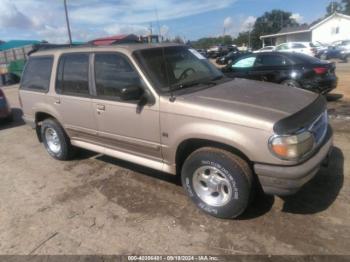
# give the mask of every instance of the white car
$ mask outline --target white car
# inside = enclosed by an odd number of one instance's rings
[[[254,51],[254,53],[270,52],[275,51],[275,48],[277,47],[273,46],[266,46],[258,50]]]
[[[309,42],[288,42],[290,43],[286,43],[278,45],[275,50],[281,52],[292,52],[301,53],[312,56],[316,56],[317,52],[317,49],[313,43]]]

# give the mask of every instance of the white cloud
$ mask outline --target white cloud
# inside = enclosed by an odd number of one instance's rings
[[[291,16],[291,18],[295,20],[296,22],[301,23],[303,22],[304,18],[303,16],[298,13],[293,13]]]
[[[240,31],[247,31],[252,30],[253,27],[255,23],[257,18],[253,16],[248,16],[242,23],[240,29]]]
[[[223,25],[225,29],[229,29],[232,28],[233,24],[233,20],[232,17],[226,17],[224,20]]]
[[[88,40],[108,34],[130,33],[143,34],[148,32],[150,22],[156,23],[158,13],[158,20],[162,22],[161,32],[165,35],[169,34],[169,29],[164,21],[180,18],[215,10],[226,8],[237,0],[193,0],[189,1],[169,0],[106,0],[102,1],[96,0],[68,0],[68,5],[69,15],[71,23],[72,35],[74,40]],[[15,35],[15,38],[23,38],[38,39],[43,39],[53,42],[67,42],[67,35],[63,4],[63,0],[1,0],[0,9],[0,26],[5,29],[0,34],[0,38],[7,38]]]
[[[156,11],[158,14],[158,20],[167,20],[185,17],[214,10],[221,9],[227,7],[237,0],[218,0],[214,1],[210,0],[196,0],[179,2],[178,0],[164,0],[160,1],[156,0],[122,0],[117,3],[113,2],[99,2],[88,0],[89,4],[74,7],[71,13],[71,17],[76,21],[92,24],[102,24],[109,23],[112,21],[116,21],[123,24],[128,23],[132,23],[136,24],[141,23],[146,23],[157,20]]]
[[[9,28],[16,28],[20,27],[25,29],[26,28],[30,28],[34,26],[34,22],[30,19],[23,13],[19,10],[18,9],[14,3],[7,0],[3,0],[3,1],[0,5],[0,26],[4,28],[6,27]]]

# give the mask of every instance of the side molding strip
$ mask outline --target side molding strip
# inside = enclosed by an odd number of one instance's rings
[[[85,142],[72,139],[71,142],[72,145],[78,147],[82,148],[103,154],[120,159],[145,166],[163,172],[175,175],[176,173],[176,168],[177,167],[168,165],[162,162],[155,161],[131,154],[114,150],[104,147]]]

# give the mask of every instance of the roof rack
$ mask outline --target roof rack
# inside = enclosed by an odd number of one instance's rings
[[[80,44],[54,44],[44,43],[40,43],[38,44],[34,44],[32,50],[28,52],[28,56],[32,54],[33,53],[41,51],[49,50],[54,49],[71,48],[77,47],[92,46],[89,44],[84,44],[86,43]]]

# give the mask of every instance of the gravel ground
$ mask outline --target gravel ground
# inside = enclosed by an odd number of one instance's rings
[[[29,127],[24,125],[18,104],[16,87],[6,88],[5,92],[14,108],[16,120],[12,125],[0,124],[0,254],[213,254],[350,254],[350,194],[349,190],[350,144],[349,104],[350,64],[338,64],[338,72],[340,79],[339,87],[330,99],[330,112],[335,133],[335,148],[332,154],[330,165],[325,168],[296,195],[284,198],[259,195],[245,214],[237,220],[219,220],[206,215],[197,210],[185,195],[177,178],[112,158],[83,151],[77,159],[67,162],[56,161],[50,158]]]

